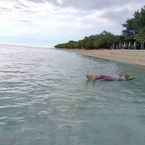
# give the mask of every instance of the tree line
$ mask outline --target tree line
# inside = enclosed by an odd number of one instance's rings
[[[82,49],[99,49],[103,48],[110,49],[145,49],[145,6],[140,10],[136,11],[131,19],[129,19],[123,24],[124,30],[123,30],[121,35],[115,35],[109,32],[105,31],[104,31],[101,33],[96,35],[92,35],[84,38],[84,39],[77,41],[70,41],[66,43],[59,44],[54,47],[59,48],[68,48],[73,49],[77,48]]]

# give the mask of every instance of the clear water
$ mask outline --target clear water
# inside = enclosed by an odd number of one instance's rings
[[[131,65],[117,63],[109,61],[99,60],[81,56],[75,53],[52,49],[42,48],[10,47],[1,46],[0,49],[0,145],[144,145],[145,143],[145,69]],[[137,79],[129,82],[100,82],[92,83],[86,81],[85,75],[92,71],[97,73],[110,74],[116,74],[120,72],[128,72],[137,76]]]

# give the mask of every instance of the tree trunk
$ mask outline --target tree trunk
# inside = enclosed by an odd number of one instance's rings
[[[143,51],[144,47],[144,43],[145,42],[141,43],[141,48]]]
[[[134,47],[133,45],[134,49],[137,49],[136,44],[136,42],[134,42]]]
[[[131,49],[131,42],[129,41],[128,45],[128,49]]]

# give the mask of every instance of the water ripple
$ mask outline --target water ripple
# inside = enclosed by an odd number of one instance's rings
[[[7,48],[1,48],[0,59],[0,135],[0,139],[3,143],[3,145],[15,140],[16,145],[31,145],[35,144],[49,145],[47,144],[56,145],[75,145],[92,145],[96,144],[109,145],[116,144],[120,145],[125,144],[129,144],[126,140],[126,135],[130,134],[129,141],[134,144],[144,145],[143,139],[144,141],[145,102],[145,92],[144,88],[145,78],[144,71],[132,66],[108,61],[92,59],[93,58],[83,57],[77,54],[53,49],[37,48],[14,47],[13,49]],[[99,74],[115,74],[121,72],[135,73],[137,78],[136,80],[129,82],[103,82],[99,81],[94,83],[85,81],[87,72],[95,72]],[[4,139],[6,135],[7,140]]]

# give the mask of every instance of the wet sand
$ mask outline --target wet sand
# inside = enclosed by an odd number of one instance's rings
[[[78,50],[74,50],[82,55],[98,58],[103,59],[111,60],[115,61],[128,63],[131,64],[135,64],[143,66],[145,66],[145,50],[123,50],[125,49],[117,50],[108,50],[104,49],[98,50],[83,50],[85,49],[81,50],[77,49]]]

